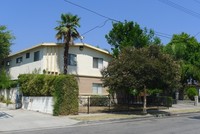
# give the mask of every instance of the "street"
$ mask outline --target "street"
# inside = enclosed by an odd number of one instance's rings
[[[18,131],[6,132],[6,134],[12,134],[10,133],[17,134],[107,134],[158,134],[196,134],[200,132],[200,114],[191,113],[190,116],[184,116],[176,117],[178,116],[163,118],[153,118],[137,120],[127,120],[104,122],[99,122],[86,124],[82,124],[71,126],[61,128],[57,128],[38,130],[22,131]]]

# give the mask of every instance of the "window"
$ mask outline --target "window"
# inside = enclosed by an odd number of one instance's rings
[[[30,58],[30,53],[26,53],[26,58]]]
[[[23,61],[23,57],[20,57],[16,59],[16,63],[21,63]]]
[[[103,65],[103,60],[104,59],[100,58],[93,57],[93,68],[97,68],[102,69]]]
[[[93,83],[92,88],[93,95],[94,94],[102,94],[102,84],[97,83]]]
[[[69,54],[68,57],[68,65],[75,66],[77,65],[77,56],[74,54]]]
[[[36,51],[38,52],[34,52],[34,61],[39,61],[40,57],[40,51]]]
[[[6,66],[10,66],[10,61],[6,61]]]

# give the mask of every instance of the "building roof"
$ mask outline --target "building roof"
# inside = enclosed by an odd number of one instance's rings
[[[20,51],[9,55],[8,57],[10,57],[23,53],[27,51],[29,51],[33,49],[41,47],[47,46],[51,47],[49,46],[59,46],[60,47],[64,45],[61,43],[42,43],[34,46]],[[86,47],[99,52],[109,55],[111,55],[108,51],[101,49],[85,43],[74,43],[76,44],[69,46],[72,47],[80,47],[81,46]]]

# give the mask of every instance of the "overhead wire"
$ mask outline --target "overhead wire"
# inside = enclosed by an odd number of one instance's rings
[[[90,9],[77,4],[72,2],[68,0],[64,0],[65,2],[80,8],[92,13],[97,15],[101,17],[106,19],[103,23],[103,25],[98,25],[85,32],[82,34],[80,35],[84,35],[98,28],[103,28],[101,27],[105,26],[108,21],[119,22],[124,23],[120,21],[104,15]],[[166,38],[168,38],[168,39],[172,37],[171,35],[155,31],[154,30],[155,34],[155,35]]]
[[[101,28],[106,25],[107,22],[111,20],[108,19],[104,21],[103,24],[98,25],[87,31],[80,35],[84,35],[98,28]]]
[[[169,0],[157,0],[167,5],[179,10],[184,12],[190,15],[199,19],[200,19],[200,13],[194,11],[184,7],[180,5]],[[192,0],[195,2],[199,4],[200,4],[200,1],[196,0]],[[199,35],[200,32],[199,32],[193,36],[196,37],[198,35]]]
[[[180,5],[169,0],[157,0],[163,3],[176,9],[186,13],[187,14],[197,18],[200,19],[200,14],[199,13],[184,7]]]
[[[117,20],[106,16],[101,14],[97,12],[82,6],[74,3],[68,0],[63,0],[66,2],[73,5],[88,11],[97,15],[104,18],[117,22],[121,22]]]

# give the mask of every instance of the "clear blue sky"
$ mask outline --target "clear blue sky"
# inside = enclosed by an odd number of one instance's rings
[[[95,14],[73,5],[68,3],[63,0],[1,0],[0,17],[0,25],[6,25],[16,38],[13,42],[15,44],[11,47],[13,53],[23,49],[28,48],[43,42],[56,42],[55,36],[56,32],[53,28],[57,26],[57,20],[60,20],[61,13],[70,13],[78,15],[81,19],[80,21],[81,27],[77,30],[82,34],[97,26],[103,26],[103,27],[95,29],[84,35],[84,42],[101,48],[105,48],[110,50],[110,45],[106,42],[105,36],[112,28],[112,21],[107,21],[106,25],[103,25],[106,19]],[[105,16],[121,21],[127,20],[137,22],[141,27],[145,27],[150,28],[158,32],[169,34],[165,36],[167,36],[180,33],[185,32],[191,35],[195,35],[200,32],[200,0],[170,0],[174,2],[169,4],[169,0],[101,0],[68,0],[77,4],[99,13]],[[168,38],[159,36],[164,44],[168,43],[171,40]],[[200,42],[200,33],[196,37]],[[174,3],[179,4],[178,8]]]

